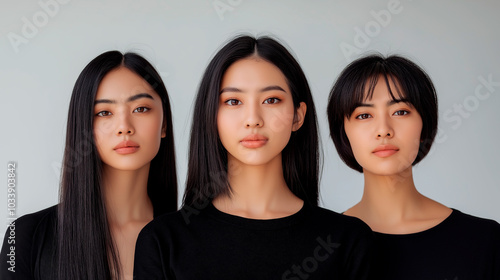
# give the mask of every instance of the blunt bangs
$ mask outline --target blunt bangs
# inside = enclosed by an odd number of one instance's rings
[[[429,152],[437,132],[438,112],[436,91],[430,78],[423,69],[408,59],[395,55],[390,56],[386,58],[379,54],[374,54],[363,57],[352,62],[341,72],[330,93],[327,112],[331,137],[342,160],[350,167],[362,173],[362,168],[355,159],[348,139],[345,133],[344,124],[345,118],[349,118],[355,109],[363,102],[372,98],[375,86],[382,76],[385,81],[392,100],[402,100],[415,108],[421,117],[423,124],[419,152],[413,164],[420,162]]]

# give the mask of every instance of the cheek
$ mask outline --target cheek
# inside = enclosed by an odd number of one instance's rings
[[[345,126],[345,132],[349,141],[350,146],[353,152],[355,158],[359,163],[359,157],[362,152],[363,147],[367,147],[366,143],[361,140],[366,138],[362,135],[363,131],[359,129],[355,129],[350,127],[351,126]]]
[[[295,110],[292,103],[290,106],[284,106],[280,108],[275,111],[270,112],[265,121],[266,121],[269,127],[272,131],[276,133],[285,132],[291,132],[293,124],[295,114]]]
[[[149,130],[150,134],[158,135],[161,136],[162,132],[162,120],[160,119],[158,119],[153,122],[149,123],[148,127],[146,128]]]
[[[407,133],[412,142],[413,147],[419,148],[421,141],[421,136],[423,125],[421,120],[416,120],[413,125],[406,126],[408,130]]]
[[[412,131],[411,139],[411,143],[410,143],[412,150],[414,150],[415,157],[417,156],[421,142],[421,133],[419,132]]]
[[[106,139],[106,132],[101,126],[103,125],[100,123],[95,123],[93,128],[94,140],[98,150],[101,146],[103,138],[104,139]]]
[[[349,141],[354,157],[359,163],[360,157],[363,154],[362,149],[363,151],[362,147],[367,145],[363,145],[363,143],[361,143],[361,141],[354,139],[352,142],[351,140]]]
[[[156,137],[157,136],[161,137],[162,132],[163,116],[162,112],[157,112],[157,113],[148,118],[141,120],[136,124],[134,125],[138,128],[135,130],[140,129],[146,133],[148,135]]]
[[[106,138],[105,136],[99,133],[94,130],[94,142],[98,153],[102,160],[103,156],[103,151],[105,151],[106,142],[104,141]]]
[[[93,130],[95,135],[101,135],[103,138],[106,134],[107,135],[114,132],[113,127],[113,122],[110,120],[99,119],[95,119],[94,121]]]
[[[231,123],[230,121],[231,117],[226,114],[222,111],[219,110],[217,117],[217,128],[220,140],[224,145],[226,138],[226,133],[229,128],[230,126],[231,128]]]

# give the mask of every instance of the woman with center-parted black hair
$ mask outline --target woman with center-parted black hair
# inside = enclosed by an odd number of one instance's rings
[[[310,90],[304,74],[298,63],[284,47],[273,39],[266,37],[256,39],[248,36],[240,36],[227,43],[211,60],[203,76],[195,103],[191,134],[188,175],[183,207],[180,211],[157,218],[142,230],[137,240],[134,270],[134,279],[291,279],[366,279],[368,273],[371,233],[368,227],[358,219],[338,214],[317,206],[319,158],[316,112]]]
[[[497,222],[472,216],[447,207],[421,194],[415,186],[412,168],[428,154],[437,132],[438,114],[436,92],[430,77],[416,64],[401,56],[384,57],[377,54],[356,59],[342,71],[331,91],[328,106],[328,116],[331,136],[341,158],[351,168],[362,173],[364,177],[364,192],[360,202],[343,214],[360,218],[374,230],[374,249],[371,279],[400,280],[443,279],[500,280],[500,226]]]
[[[70,103],[62,174],[60,204],[44,210],[20,217],[11,226],[15,232],[15,243],[11,243],[9,228],[5,238],[0,258],[0,276],[1,280],[16,279],[82,280],[95,279],[132,279],[133,261],[136,238],[142,227],[158,215],[177,210],[177,184],[172,119],[167,91],[158,73],[150,63],[137,54],[109,51],[98,56],[86,66],[79,76],[74,87]],[[15,254],[13,263],[10,255],[12,248]]]

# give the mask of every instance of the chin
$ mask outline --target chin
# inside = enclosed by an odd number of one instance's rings
[[[113,164],[103,163],[110,168],[117,170],[124,171],[136,171],[142,168],[143,168],[150,162],[144,163],[143,163],[136,161],[122,161],[115,164]]]
[[[380,165],[375,169],[364,169],[364,172],[368,172],[372,174],[380,176],[384,176],[399,177],[404,178],[408,176],[408,169],[411,169],[411,164],[409,167],[401,168],[401,166],[386,166]]]
[[[259,157],[254,157],[250,158],[246,157],[248,158],[233,158],[240,164],[241,164],[249,166],[259,166],[269,164],[271,161],[271,159]]]

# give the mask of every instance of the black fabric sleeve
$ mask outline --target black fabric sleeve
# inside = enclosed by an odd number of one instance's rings
[[[26,280],[34,279],[31,262],[31,256],[33,244],[33,237],[37,223],[37,221],[32,219],[33,217],[29,215],[22,217],[11,223],[8,227],[4,239],[0,259],[0,279],[5,280],[21,279]]]
[[[151,226],[146,225],[139,234],[136,244],[134,260],[134,280],[150,280],[169,279],[166,274],[166,268],[162,265],[169,262],[163,258],[167,257],[162,254],[161,245],[157,237],[152,230]]]
[[[500,225],[497,223],[494,224],[495,229],[492,232],[493,245],[492,243],[493,249],[493,278],[491,279],[500,279]]]
[[[55,247],[55,228],[56,212],[57,206],[53,206],[37,212],[25,215],[19,218],[8,226],[0,255],[0,279],[5,280],[20,279],[24,280],[55,279],[54,263]]]
[[[355,280],[363,280],[370,279],[370,270],[371,262],[373,258],[373,233],[369,227],[360,220],[363,230],[359,231],[356,242],[352,243],[352,248],[350,249],[350,253],[347,257],[346,262],[346,279]]]

